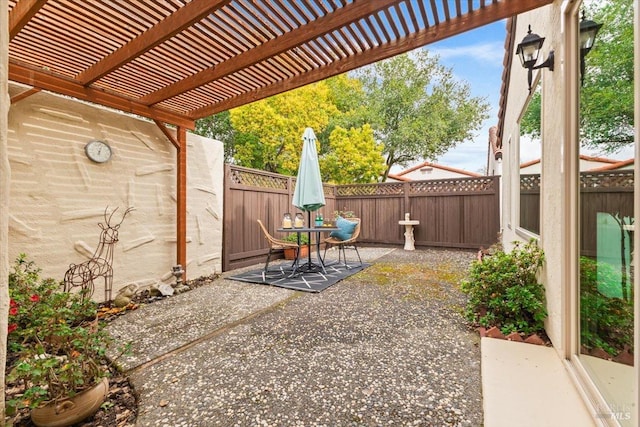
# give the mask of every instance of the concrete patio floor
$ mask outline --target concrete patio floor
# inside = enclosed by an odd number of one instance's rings
[[[593,421],[556,352],[553,348],[490,338],[481,338],[481,363],[484,417],[484,427],[586,427],[595,426]]]
[[[406,425],[442,426],[529,427],[587,427],[595,425],[553,348],[479,337],[465,325],[459,313],[462,300],[451,294],[438,303],[439,294],[420,295],[416,305],[414,289],[402,288],[383,295],[366,280],[346,281],[316,295],[262,285],[242,284],[224,279],[220,285],[194,290],[151,305],[115,320],[108,328],[121,340],[135,339],[134,353],[119,362],[129,372],[140,403],[137,426],[281,425],[341,425],[348,420],[348,425]],[[444,266],[456,251],[424,251],[406,252],[401,249],[363,248],[361,252],[364,261],[389,260],[396,263],[405,253],[414,263],[429,264],[434,257]],[[442,278],[431,282],[435,269],[424,280],[447,289]],[[472,260],[474,254],[466,254],[458,266]],[[389,325],[379,323],[380,315],[389,316]],[[400,295],[400,305],[388,298]],[[401,358],[387,360],[387,352]],[[343,328],[351,322],[355,327]]]

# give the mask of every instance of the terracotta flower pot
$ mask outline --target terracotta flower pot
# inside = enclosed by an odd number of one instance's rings
[[[292,248],[285,248],[284,253],[285,259],[289,260],[293,260],[295,259],[296,249]],[[308,256],[309,250],[309,245],[305,245],[300,248],[301,253],[300,254],[300,258],[303,258]]]
[[[50,403],[44,406],[32,409],[31,414],[31,418],[34,424],[39,427],[61,427],[70,426],[79,422],[87,418],[96,412],[105,400],[109,389],[109,383],[107,378],[102,378],[104,379],[92,388],[86,390],[72,397]]]

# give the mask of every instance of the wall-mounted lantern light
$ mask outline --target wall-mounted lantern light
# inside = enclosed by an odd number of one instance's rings
[[[585,58],[592,48],[594,44],[596,36],[602,25],[590,20],[585,19],[585,13],[583,9],[582,13],[582,17],[579,28],[580,34],[580,61],[581,83],[584,86],[585,62]]]
[[[554,70],[554,50],[550,51],[547,59],[541,64],[536,66],[536,64],[540,50],[544,42],[545,38],[539,36],[531,31],[531,27],[529,24],[528,33],[517,47],[516,53],[520,58],[523,67],[528,70],[528,82],[529,92],[531,92],[532,74],[532,69],[549,68],[550,72]]]

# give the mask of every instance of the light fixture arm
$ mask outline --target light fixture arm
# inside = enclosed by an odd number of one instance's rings
[[[531,26],[529,25],[527,34],[522,41],[517,47],[516,54],[520,56],[522,66],[528,70],[528,82],[529,92],[532,92],[532,72],[534,69],[549,68],[550,72],[554,70],[554,51],[551,50],[546,60],[541,65],[534,65],[537,61],[539,52],[544,42],[545,38],[533,33],[532,34]]]
[[[542,64],[532,67],[532,69],[550,68],[549,69],[550,71],[554,71],[554,50],[551,50],[547,58]]]

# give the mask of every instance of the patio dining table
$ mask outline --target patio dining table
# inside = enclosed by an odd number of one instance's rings
[[[326,274],[325,264],[320,254],[320,237],[321,233],[340,230],[334,226],[327,226],[317,227],[290,228],[278,228],[277,232],[297,233],[297,242],[300,247],[301,239],[300,237],[302,233],[309,233],[309,244],[311,244],[311,234],[314,233],[316,234],[315,242],[316,248],[317,263],[313,263],[310,249],[308,252],[306,263],[301,265],[300,250],[297,251],[296,258],[293,265],[293,270],[290,277],[297,274],[312,273],[316,273],[321,271]]]

